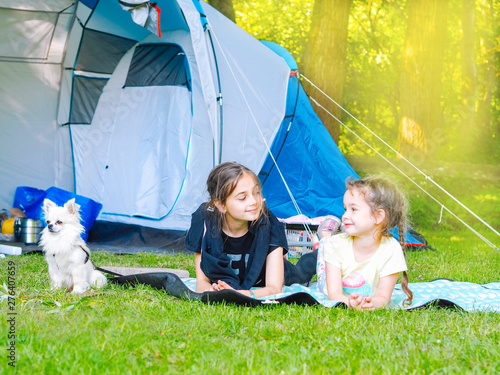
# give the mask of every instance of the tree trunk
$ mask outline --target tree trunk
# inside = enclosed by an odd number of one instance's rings
[[[302,59],[303,63],[302,70],[303,74],[341,106],[346,72],[346,58],[348,23],[352,0],[316,0],[314,4],[311,28],[308,43],[304,50]],[[316,100],[336,117],[341,118],[341,109],[312,86],[305,84],[309,96]],[[328,130],[334,140],[338,143],[340,124],[322,109],[316,109],[316,112]]]
[[[477,70],[475,61],[474,44],[474,24],[475,0],[463,0],[462,9],[462,29],[463,33],[461,50],[462,74],[462,93],[463,97],[462,116],[462,125],[459,134],[473,134],[475,114],[477,86]],[[471,139],[466,137],[461,137],[460,148],[466,147],[464,140],[468,141]]]
[[[495,46],[495,36],[499,34],[495,30],[498,26],[498,22],[495,18],[493,0],[481,0],[484,11],[483,15],[493,27],[492,30],[482,30],[480,36],[483,53],[479,67],[479,85],[478,106],[476,120],[476,127],[482,136],[477,139],[479,146],[479,154],[493,162],[492,155],[497,156],[499,152],[500,144],[497,137],[500,135],[500,120],[494,110],[493,102],[500,102],[500,76],[499,72],[500,60],[500,53]]]
[[[235,23],[236,23],[235,18],[235,13],[232,0],[210,0],[207,2],[228,18]]]
[[[448,0],[419,0],[409,2],[409,13],[404,50],[402,56],[400,96],[401,114],[399,124],[399,152],[405,156],[418,159],[432,156],[439,147],[444,134],[443,125],[443,113],[441,105],[441,84],[445,43]]]

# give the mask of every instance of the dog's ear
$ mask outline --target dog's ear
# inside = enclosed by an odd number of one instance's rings
[[[44,212],[48,212],[48,210],[52,207],[56,207],[57,205],[55,203],[48,199],[44,199],[43,206],[43,208],[42,206]]]
[[[74,214],[78,213],[80,207],[79,205],[75,203],[75,199],[74,198],[65,203],[64,208],[66,208],[69,213],[74,215]]]

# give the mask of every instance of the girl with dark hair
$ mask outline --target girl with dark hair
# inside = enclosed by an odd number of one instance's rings
[[[188,232],[185,243],[187,249],[196,253],[195,260],[197,285],[195,290],[199,292],[232,289],[251,297],[262,297],[282,292],[282,286],[297,283],[303,284],[309,282],[316,272],[317,251],[303,255],[295,266],[283,258],[288,249],[284,226],[266,206],[261,191],[260,181],[251,170],[235,162],[221,163],[211,171],[207,181],[207,188],[211,201],[202,204],[192,216],[191,226]],[[261,287],[252,291],[251,287]]]
[[[402,288],[407,296],[404,304],[411,304],[413,295],[408,286],[408,281],[404,237],[407,225],[407,205],[405,197],[393,183],[386,179],[378,177],[369,177],[361,179],[347,181],[344,199],[345,212],[342,218],[344,232],[340,234],[324,239],[320,242],[318,258],[318,286],[331,300],[342,301],[352,308],[363,310],[370,310],[387,306],[389,302],[399,275],[402,271]],[[399,232],[399,242],[393,238],[389,230],[397,225]]]

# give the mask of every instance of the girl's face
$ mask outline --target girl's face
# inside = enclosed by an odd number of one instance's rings
[[[375,217],[373,214],[370,207],[366,201],[364,195],[358,189],[348,189],[344,196],[344,204],[345,212],[342,218],[344,226],[345,232],[351,236],[356,237],[360,237],[368,235],[373,236],[378,229],[377,227],[380,222],[380,212],[377,212]]]
[[[253,221],[259,218],[262,204],[262,198],[260,188],[251,175],[245,173],[241,177],[234,190],[223,205],[219,209],[225,210],[225,216],[228,224]]]

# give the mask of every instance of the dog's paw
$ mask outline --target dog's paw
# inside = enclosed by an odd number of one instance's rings
[[[71,294],[82,294],[86,292],[89,288],[90,287],[86,287],[79,285],[74,285],[73,287],[73,291],[72,289]]]
[[[94,279],[92,283],[92,287],[99,289],[103,287],[107,284],[107,279],[102,273],[98,271],[94,271],[93,279]]]
[[[62,283],[51,283],[50,290],[53,291],[57,290],[58,289],[62,289],[63,287]]]

